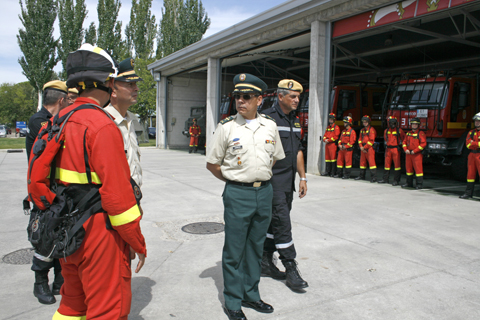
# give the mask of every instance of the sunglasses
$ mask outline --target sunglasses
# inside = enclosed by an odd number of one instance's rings
[[[244,95],[235,94],[233,98],[237,100],[241,98],[246,101],[246,100],[250,100],[253,97],[257,97],[260,95],[252,94],[242,94]]]

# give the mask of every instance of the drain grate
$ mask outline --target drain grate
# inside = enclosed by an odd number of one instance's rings
[[[186,225],[181,228],[183,232],[194,234],[212,234],[219,233],[224,231],[224,226],[222,223],[210,222],[196,222],[198,223],[193,223]]]
[[[8,254],[3,257],[3,262],[8,264],[19,265],[31,264],[32,262],[32,258],[34,254],[34,249],[32,248],[28,248],[26,249],[21,249]]]

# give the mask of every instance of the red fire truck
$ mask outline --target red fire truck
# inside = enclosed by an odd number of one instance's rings
[[[424,152],[424,162],[438,162],[446,166],[451,166],[453,178],[463,181],[466,177],[468,150],[465,146],[465,139],[468,132],[472,127],[472,116],[478,112],[478,85],[479,75],[455,71],[448,71],[429,75],[423,74],[405,74],[392,76],[388,92],[391,98],[385,103],[384,112],[387,117],[391,115],[396,116],[402,129],[407,130],[411,129],[410,120],[416,117],[420,119],[420,129],[426,133],[427,139],[427,147]]]

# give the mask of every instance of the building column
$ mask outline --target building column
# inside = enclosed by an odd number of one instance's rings
[[[207,78],[207,91],[206,114],[206,139],[207,149],[206,147],[207,157],[210,150],[210,146],[213,139],[214,132],[218,123],[218,119],[220,99],[220,91],[221,69],[221,60],[217,58],[208,57]]]
[[[322,141],[322,137],[328,122],[329,104],[330,70],[331,22],[313,21],[311,27],[310,75],[309,90],[308,145],[307,164],[307,172],[311,174],[319,174],[325,170],[325,162],[324,145]]]
[[[156,112],[156,147],[166,149],[167,147],[167,136],[166,125],[167,113],[168,85],[168,77],[162,77],[160,82],[159,80],[157,83]]]

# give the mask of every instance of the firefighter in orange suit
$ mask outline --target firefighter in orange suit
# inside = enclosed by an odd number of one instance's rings
[[[72,183],[101,185],[99,190],[104,211],[93,215],[83,225],[85,234],[81,247],[71,255],[60,260],[65,281],[60,291],[62,298],[59,307],[52,320],[111,319],[127,320],[131,302],[131,272],[130,259],[138,255],[139,259],[136,272],[140,270],[145,262],[146,246],[140,227],[141,216],[130,181],[130,173],[123,146],[123,139],[116,125],[102,108],[107,105],[111,95],[112,79],[116,73],[116,63],[105,51],[89,44],[84,44],[80,49],[68,55],[66,66],[68,76],[67,87],[76,87],[79,91],[79,98],[70,106],[61,111],[59,117],[83,104],[94,104],[98,109],[86,109],[75,112],[65,124],[65,143],[57,155],[57,170],[59,183],[66,185]],[[88,155],[88,168],[84,162]]]
[[[373,183],[377,181],[376,174],[375,151],[373,147],[376,137],[376,131],[371,125],[371,119],[367,114],[361,118],[364,128],[360,129],[358,143],[360,150],[361,154],[360,163],[360,175],[354,180],[365,180],[367,164],[368,163],[370,169],[371,177],[371,182]]]
[[[189,130],[190,138],[189,153],[193,152],[191,151],[193,150],[195,154],[197,150],[199,137],[201,133],[201,129],[200,126],[197,125],[197,121],[194,117],[192,126],[190,126]]]
[[[336,115],[334,113],[330,113],[328,117],[329,123],[324,135],[323,140],[325,144],[325,151],[326,171],[320,175],[324,176],[329,176],[333,177],[336,172],[337,144],[340,134],[340,127],[335,124]]]
[[[468,158],[467,186],[464,194],[459,198],[464,199],[472,198],[473,196],[475,181],[478,172],[480,174],[480,117],[480,113],[477,113],[473,118],[475,129],[471,130],[467,135],[466,140],[466,146],[470,151]]]
[[[422,189],[423,185],[423,156],[422,152],[427,144],[426,140],[426,136],[424,132],[419,130],[420,122],[419,118],[413,118],[410,122],[413,131],[406,133],[406,137],[403,143],[403,148],[406,154],[406,158],[405,162],[406,166],[407,182],[402,188],[413,187],[413,175],[415,170],[416,180],[416,190]]]
[[[349,116],[347,116],[342,120],[344,121],[345,129],[342,131],[338,145],[339,150],[338,154],[337,163],[337,173],[334,177],[336,178],[349,179],[350,177],[352,165],[353,147],[356,140],[356,132],[352,128],[353,119]],[[342,170],[345,165],[345,168],[342,177]]]
[[[387,120],[388,120],[388,128],[384,132],[384,140],[386,144],[385,157],[385,169],[383,177],[384,178],[377,183],[389,183],[389,176],[391,168],[391,164],[393,160],[395,173],[394,176],[393,186],[397,186],[399,184],[401,173],[401,162],[400,158],[401,154],[402,142],[405,138],[405,134],[403,130],[398,127],[398,123],[397,118],[393,116],[389,116]]]

